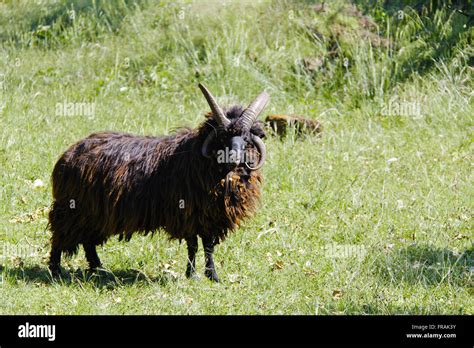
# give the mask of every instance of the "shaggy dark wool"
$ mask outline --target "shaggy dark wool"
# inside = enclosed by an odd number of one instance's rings
[[[71,255],[77,252],[79,245],[83,244],[91,268],[101,265],[94,247],[103,244],[114,234],[128,242],[134,233],[150,234],[160,229],[166,231],[171,239],[184,239],[197,247],[197,235],[212,246],[225,239],[228,233],[235,230],[242,220],[254,213],[260,194],[259,184],[263,181],[260,171],[253,171],[242,165],[233,168],[216,162],[215,158],[204,158],[201,153],[202,144],[210,132],[218,131],[216,121],[207,113],[207,120],[196,129],[181,129],[173,135],[160,137],[142,136],[112,132],[95,133],[71,146],[60,158],[54,167],[52,178],[54,203],[49,214],[52,248],[50,266],[53,272],[58,270],[61,253]],[[232,122],[228,130],[218,136],[211,150],[215,152],[224,146],[228,138],[238,133],[248,139],[251,134],[243,134],[236,121],[243,111],[240,105],[227,110],[226,115]],[[250,132],[260,137],[265,136],[261,122],[255,122]],[[257,151],[252,145],[248,145],[247,151]]]

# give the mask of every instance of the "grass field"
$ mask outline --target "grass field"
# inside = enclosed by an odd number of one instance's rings
[[[56,1],[2,1],[0,9],[0,314],[474,314],[473,187],[473,27],[467,14],[447,8],[410,8],[408,1],[398,1],[390,8],[368,1],[332,1],[323,8],[311,2],[259,1],[188,1],[182,2],[64,0]],[[202,246],[198,255],[199,280],[185,279],[186,245],[168,241],[163,232],[147,237],[135,236],[128,244],[112,238],[99,252],[107,274],[87,276],[84,253],[62,263],[68,275],[61,280],[51,280],[46,264],[50,246],[46,215],[51,202],[50,177],[55,161],[69,145],[95,131],[112,130],[151,135],[168,134],[181,125],[197,126],[209,108],[196,85],[204,81],[223,104],[246,103],[265,87],[272,99],[265,113],[295,113],[321,121],[325,129],[320,137],[297,137],[291,132],[283,139],[270,135],[266,140],[269,157],[264,167],[263,197],[258,212],[216,249],[215,260],[222,283],[214,284],[205,279]]]

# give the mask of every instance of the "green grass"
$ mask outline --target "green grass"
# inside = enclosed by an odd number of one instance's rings
[[[474,314],[473,287],[473,200],[472,149],[473,31],[466,16],[445,8],[416,11],[407,6],[401,21],[395,9],[378,6],[363,15],[345,1],[332,1],[322,14],[313,9],[314,4],[305,2],[193,2],[61,1],[26,2],[0,2],[0,307],[0,314],[429,314]],[[199,124],[208,108],[196,85],[202,80],[223,103],[247,102],[265,87],[272,97],[267,113],[294,113],[320,120],[324,126],[322,137],[268,137],[262,201],[258,213],[216,249],[217,270],[222,282],[214,285],[204,278],[192,282],[184,277],[186,245],[168,241],[163,232],[151,237],[134,237],[128,244],[112,238],[99,252],[107,274],[90,277],[83,273],[87,266],[83,253],[62,263],[69,275],[60,281],[52,281],[45,265],[49,250],[46,209],[51,203],[50,175],[56,159],[69,145],[95,131],[112,130],[144,134],[170,134],[176,127]],[[94,102],[94,117],[57,115],[56,104],[66,102]],[[421,114],[383,111],[416,102]],[[204,259],[201,247],[197,264],[202,276]],[[361,10],[368,7],[365,1],[356,1]],[[304,62],[319,60],[317,69]],[[39,178],[45,185],[32,184]]]

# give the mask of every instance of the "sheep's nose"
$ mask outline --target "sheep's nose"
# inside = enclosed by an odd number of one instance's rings
[[[240,164],[243,158],[245,143],[244,139],[240,136],[236,136],[231,139],[230,161],[229,162],[236,165]]]

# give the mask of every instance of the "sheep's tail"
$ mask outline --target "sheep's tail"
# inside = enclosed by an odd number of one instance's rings
[[[52,248],[56,248],[62,251],[67,258],[77,254],[80,242],[77,239],[78,235],[75,230],[74,221],[71,224],[71,219],[68,217],[70,209],[65,208],[64,204],[60,204],[58,201],[54,201],[48,215],[49,221],[47,227],[52,231],[51,242]]]

